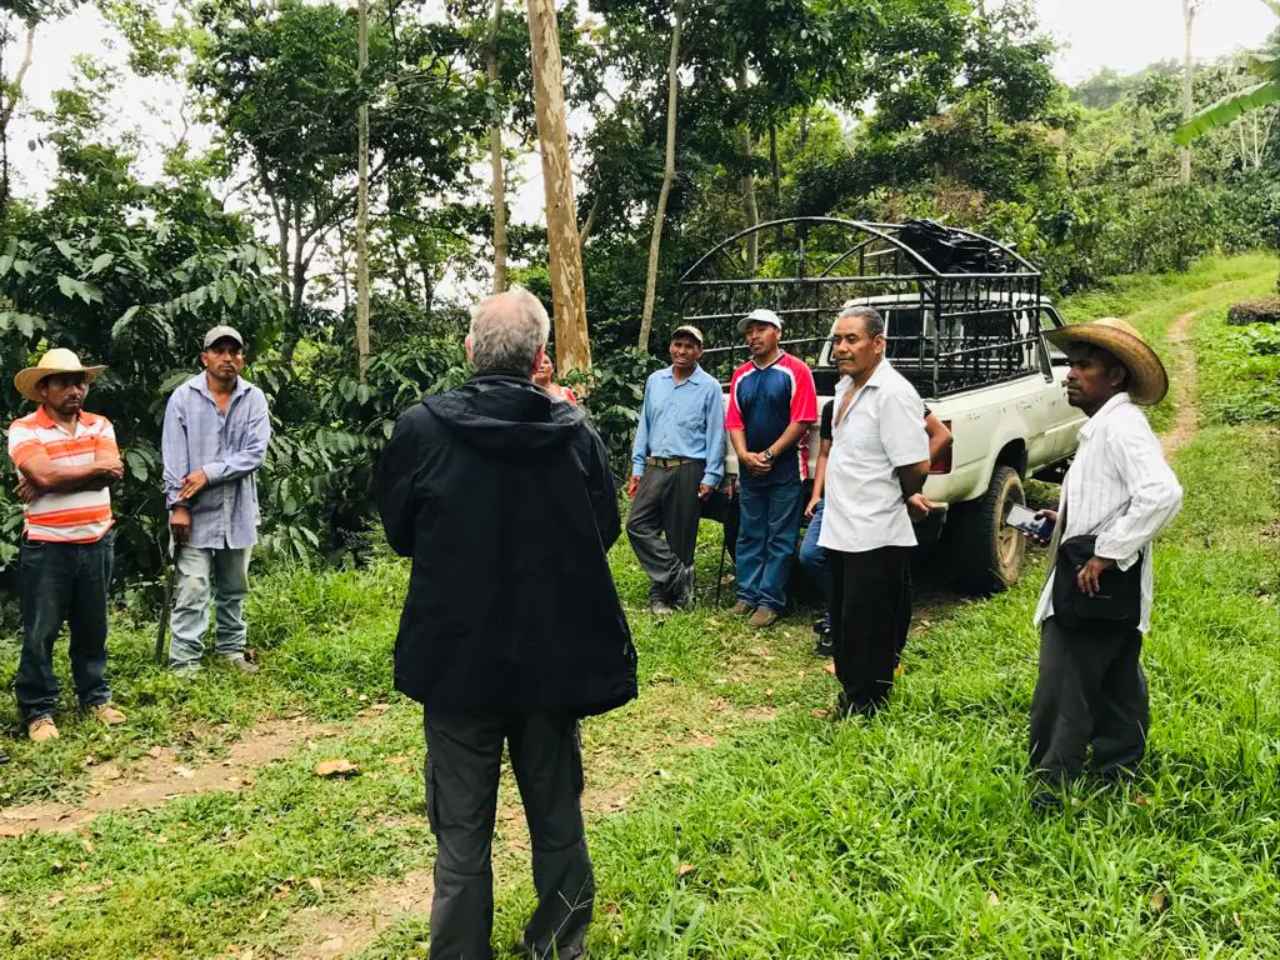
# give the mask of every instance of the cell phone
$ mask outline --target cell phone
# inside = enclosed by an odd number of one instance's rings
[[[1029,509],[1019,504],[1012,504],[1006,516],[1005,523],[1028,534],[1037,539],[1046,541],[1050,539],[1052,534],[1054,523],[1050,517],[1037,517],[1036,512]]]

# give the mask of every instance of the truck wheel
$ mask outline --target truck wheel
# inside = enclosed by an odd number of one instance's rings
[[[1019,531],[1003,523],[1012,504],[1026,504],[1020,474],[1011,466],[998,466],[994,472],[986,493],[980,498],[953,506],[952,561],[957,580],[965,591],[981,595],[999,592],[1013,585],[1018,579],[1025,550],[1025,542]]]

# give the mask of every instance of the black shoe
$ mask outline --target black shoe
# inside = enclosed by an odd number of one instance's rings
[[[828,614],[813,623],[812,628],[813,632],[820,636],[826,636],[830,634],[831,630],[830,615]]]
[[[813,651],[814,655],[821,658],[830,658],[834,656],[834,642],[829,635],[820,635],[816,641]]]

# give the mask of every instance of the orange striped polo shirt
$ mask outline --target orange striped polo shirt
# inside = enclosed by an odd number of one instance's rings
[[[98,454],[118,456],[115,434],[110,421],[105,417],[80,411],[74,434],[70,433],[53,421],[41,406],[32,414],[14,421],[10,426],[8,436],[8,452],[13,463],[19,468],[34,455],[42,451],[52,460],[64,465],[81,465],[93,462]],[[89,543],[101,539],[113,524],[109,489],[103,489],[43,494],[25,506],[25,534],[29,540],[52,542]]]

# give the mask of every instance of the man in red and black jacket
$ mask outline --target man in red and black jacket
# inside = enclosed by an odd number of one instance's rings
[[[739,323],[752,357],[732,374],[726,425],[740,465],[740,520],[736,552],[738,614],[751,614],[750,624],[762,628],[772,625],[786,608],[786,584],[795,552],[803,504],[803,481],[808,479],[807,435],[818,415],[815,383],[807,364],[779,348],[782,322],[774,311],[762,308],[752,311]]]

